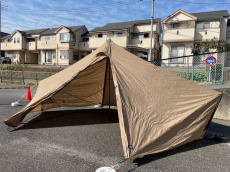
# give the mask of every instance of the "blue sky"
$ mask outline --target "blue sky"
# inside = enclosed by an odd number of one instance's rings
[[[69,26],[80,25],[85,25],[91,31],[93,28],[102,26],[108,23],[126,21],[147,19],[151,17],[151,8],[152,0],[129,0],[0,0],[3,6],[2,15],[2,31],[5,32],[12,33],[15,29],[22,30],[27,30],[36,29],[36,18],[37,20],[37,28],[51,28],[58,27],[61,25]],[[222,10],[228,10],[230,6],[230,1],[226,0],[175,0],[155,0],[155,7],[154,18],[159,18],[164,19],[179,9],[192,13],[193,12],[200,12]],[[201,4],[183,3],[177,1],[182,1],[198,3],[229,3],[229,4]]]

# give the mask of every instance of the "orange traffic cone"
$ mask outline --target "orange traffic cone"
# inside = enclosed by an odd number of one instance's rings
[[[31,96],[30,86],[28,86],[27,95],[25,100],[23,101],[31,101],[32,97]]]

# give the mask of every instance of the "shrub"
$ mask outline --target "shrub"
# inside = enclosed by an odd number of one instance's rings
[[[203,82],[207,80],[207,78],[206,74],[202,73],[194,73],[193,80],[193,81],[198,82]],[[177,73],[177,75],[183,78],[190,80],[192,80],[192,73],[182,72],[181,73]]]

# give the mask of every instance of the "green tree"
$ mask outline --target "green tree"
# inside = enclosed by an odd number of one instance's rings
[[[191,53],[195,55],[207,53],[211,53],[210,54],[214,52],[225,51],[226,49],[226,41],[222,40],[223,39],[218,39],[214,37],[211,41],[207,40],[203,42],[195,42]]]

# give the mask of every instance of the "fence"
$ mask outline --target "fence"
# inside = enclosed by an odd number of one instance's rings
[[[152,62],[156,65],[160,66],[164,69],[174,73],[179,76],[197,83],[208,86],[215,86],[215,88],[230,88],[230,51],[223,52],[218,52],[210,54],[206,54],[194,56],[175,57],[166,59],[156,60]],[[9,82],[24,83],[22,84],[29,83],[38,84],[39,81],[48,77],[56,73],[48,72],[32,72],[18,71],[0,70],[0,82]],[[213,66],[206,66],[205,59],[209,56],[213,56],[217,59],[217,63]]]
[[[166,59],[156,60],[151,63],[153,63],[179,76],[197,83],[208,86],[215,86],[220,88],[224,85],[229,85],[230,87],[230,54],[229,50],[224,52],[217,52],[209,54],[205,54],[193,56],[187,56],[170,58]],[[216,64],[213,66],[207,66],[205,61],[208,56],[212,56],[216,58]]]
[[[1,70],[0,73],[0,81],[3,82],[10,82],[26,84],[32,83],[37,85],[39,81],[44,79],[56,73],[48,72],[38,72],[20,71],[15,71],[5,70]]]

